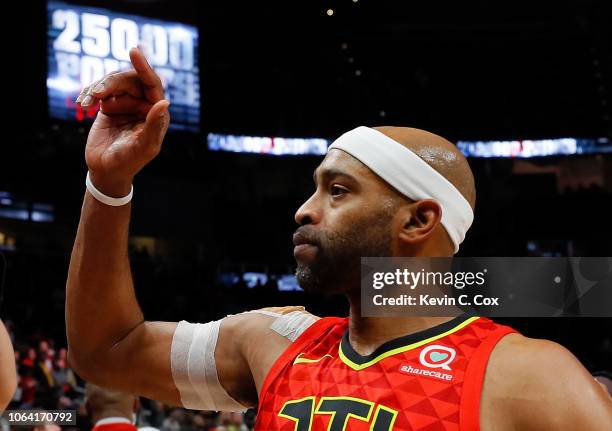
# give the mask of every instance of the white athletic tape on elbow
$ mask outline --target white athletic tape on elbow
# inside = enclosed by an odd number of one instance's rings
[[[214,354],[217,342],[221,320],[202,324],[194,324],[184,321],[179,322],[173,336],[171,352],[171,366],[173,379],[178,390],[184,407],[191,409],[202,410],[227,411],[242,412],[248,410],[231,397],[222,386],[218,378]]]

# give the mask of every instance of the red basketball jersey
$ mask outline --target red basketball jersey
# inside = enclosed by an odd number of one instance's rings
[[[107,423],[109,424],[104,424],[92,427],[92,431],[138,431],[137,427],[130,423]]]
[[[314,323],[280,356],[267,375],[261,391],[255,430],[260,431],[418,431],[479,431],[480,395],[488,358],[500,338],[515,330],[480,317],[462,315],[441,325],[387,342],[370,355],[362,356],[353,349],[348,341],[347,318],[323,318]]]

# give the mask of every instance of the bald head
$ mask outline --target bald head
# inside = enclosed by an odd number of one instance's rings
[[[87,410],[94,423],[101,419],[109,417],[123,417],[131,420],[132,416],[136,409],[137,403],[137,398],[133,395],[104,388],[91,383],[87,383],[86,388],[86,404]]]
[[[456,187],[474,210],[476,197],[474,178],[470,167],[466,159],[456,146],[447,140],[435,134],[420,129],[405,127],[381,126],[375,129],[398,142],[416,154]]]

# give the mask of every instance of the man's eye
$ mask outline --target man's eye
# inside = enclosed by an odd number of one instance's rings
[[[330,194],[333,196],[338,196],[348,192],[348,190],[343,187],[336,185],[332,185],[330,188]]]

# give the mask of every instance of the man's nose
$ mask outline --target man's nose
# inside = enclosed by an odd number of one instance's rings
[[[317,201],[316,192],[296,211],[294,218],[298,225],[316,224],[320,222],[321,218],[321,212],[320,206]]]

